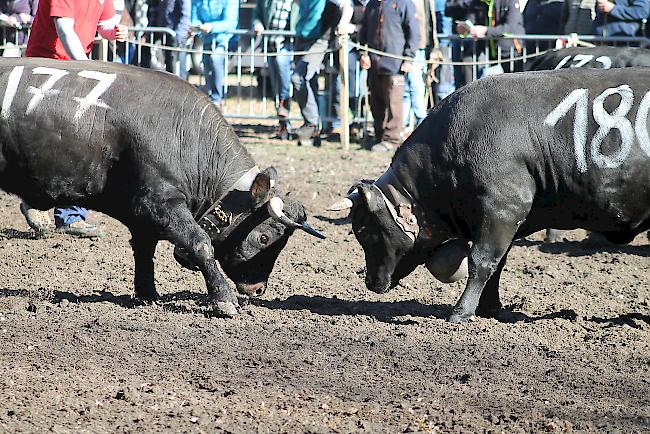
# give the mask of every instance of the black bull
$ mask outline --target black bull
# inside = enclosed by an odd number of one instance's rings
[[[21,197],[34,207],[45,210],[55,206],[79,205],[103,212],[121,221],[130,230],[135,261],[135,295],[144,300],[156,299],[153,257],[158,240],[170,240],[176,247],[176,255],[186,265],[200,270],[206,281],[209,297],[220,314],[236,314],[238,300],[218,266],[233,280],[240,292],[255,296],[263,291],[277,256],[295,229],[300,228],[317,235],[307,224],[303,206],[299,201],[279,193],[276,172],[272,167],[260,173],[252,158],[213,104],[192,86],[170,75],[133,67],[95,62],[64,62],[33,58],[0,61],[0,93],[2,100],[0,115],[0,188]]]
[[[552,70],[582,68],[604,69],[634,67],[641,66],[646,67],[650,66],[650,50],[642,48],[628,47],[621,47],[600,46],[596,47],[577,47],[554,50],[549,51],[542,55],[535,58],[526,64],[526,70],[531,71]]]
[[[477,81],[463,88],[440,103],[397,151],[387,172],[375,183],[357,183],[347,199],[331,207],[338,210],[350,207],[353,231],[364,250],[367,268],[366,284],[372,291],[385,292],[421,264],[427,264],[432,273],[446,281],[462,277],[462,259],[467,256],[469,274],[466,287],[449,320],[462,323],[475,314],[494,315],[500,310],[499,279],[513,241],[547,227],[566,229],[583,228],[604,234],[611,242],[626,243],[650,226],[650,137],[648,131],[648,116],[650,109],[650,71],[641,67],[618,70],[582,70],[509,74]],[[444,263],[451,251],[453,266]]]
[[[567,48],[549,51],[526,64],[526,70],[533,71],[566,69],[581,68],[605,69],[616,68],[623,68],[639,66],[650,67],[650,50],[644,48],[624,47],[596,46],[598,47],[579,47]],[[560,241],[562,237],[562,232],[555,229],[547,229],[545,241],[550,242]]]

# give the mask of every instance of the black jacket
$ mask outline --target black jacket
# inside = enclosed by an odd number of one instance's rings
[[[507,34],[525,34],[522,14],[519,7],[519,0],[491,0],[487,1],[479,0],[447,0],[446,7],[446,15],[457,21],[463,21],[468,20],[477,25],[488,26],[487,37],[497,38]],[[510,39],[497,41],[502,50],[502,57],[509,57],[512,47],[518,48],[519,44]],[[492,22],[490,22],[488,14],[490,1],[493,2],[493,13]],[[485,44],[480,42],[477,46],[477,50],[482,50]]]
[[[371,0],[366,7],[359,35],[360,44],[367,44],[371,48],[377,49],[388,53],[412,58],[415,56],[419,41],[419,25],[417,20],[415,6],[412,0]],[[379,74],[399,74],[402,60],[379,56],[371,55],[372,69],[378,68]]]

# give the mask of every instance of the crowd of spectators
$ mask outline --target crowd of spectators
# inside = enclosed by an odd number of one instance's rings
[[[476,66],[441,66],[432,71],[424,60],[445,57],[449,52],[453,61],[471,61],[477,53],[490,58],[503,60],[500,66],[504,72],[520,71],[524,65],[518,59],[526,42],[501,36],[512,34],[593,34],[599,36],[640,36],[646,34],[646,21],[650,13],[650,0],[289,0],[257,0],[250,24],[239,21],[240,0],[111,0],[123,25],[139,27],[163,27],[173,30],[175,37],[166,36],[158,41],[171,46],[186,46],[193,36],[197,36],[207,53],[201,58],[206,92],[215,104],[220,105],[223,99],[225,55],[233,47],[232,30],[249,26],[256,36],[265,31],[281,30],[295,32],[295,38],[278,35],[268,36],[267,51],[274,55],[268,59],[272,90],[277,97],[278,137],[287,138],[291,132],[287,120],[292,96],[304,120],[303,125],[292,131],[301,139],[313,139],[322,135],[319,105],[318,72],[323,62],[325,51],[333,48],[338,34],[350,34],[351,40],[397,56],[410,57],[412,61],[372,54],[368,56],[358,48],[349,51],[350,79],[350,107],[341,108],[337,97],[338,79],[331,83],[334,117],[338,119],[342,110],[351,110],[353,117],[359,117],[360,88],[354,68],[358,65],[367,70],[370,109],[374,119],[374,139],[366,144],[370,150],[392,150],[402,141],[405,129],[413,128],[424,119],[429,102],[424,97],[441,98],[486,71]],[[32,22],[38,0],[0,0],[0,16],[6,42],[2,56],[20,55],[11,45],[24,44],[26,33],[21,29]],[[133,44],[127,53],[123,45],[118,45],[116,52],[122,62],[151,67],[151,52],[145,45],[136,56]],[[186,58],[166,49],[164,63],[168,71],[186,75]],[[435,37],[450,34],[461,35],[461,39],[451,41]],[[329,134],[335,134],[340,122],[335,121],[328,126]],[[294,51],[305,52],[303,56],[291,56]],[[352,124],[353,136],[359,126]]]

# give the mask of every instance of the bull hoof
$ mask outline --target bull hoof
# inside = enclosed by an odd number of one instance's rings
[[[498,307],[480,308],[477,308],[476,315],[479,316],[483,318],[498,318],[501,308],[500,306]]]
[[[147,305],[151,304],[157,301],[160,297],[158,293],[154,290],[153,292],[140,293],[136,291],[134,298]]]
[[[448,322],[453,323],[459,324],[462,323],[467,323],[471,321],[475,320],[475,316],[472,314],[456,313],[452,313],[448,319]]]
[[[231,302],[215,302],[213,311],[214,315],[219,316],[230,318],[234,317],[234,316],[238,315],[237,305]]]

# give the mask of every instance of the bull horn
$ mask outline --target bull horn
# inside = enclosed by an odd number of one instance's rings
[[[285,215],[283,211],[284,204],[281,198],[275,196],[268,201],[267,208],[271,217],[289,227],[298,228],[313,236],[324,240],[326,237],[309,225],[306,221],[301,224],[295,222]]]
[[[351,200],[347,197],[342,200],[338,202],[333,204],[326,208],[327,211],[339,211],[346,210],[352,208],[353,204],[352,200]]]
[[[301,226],[300,229],[311,235],[316,237],[320,239],[326,239],[326,236],[319,232],[315,229],[312,227],[305,221]]]
[[[303,226],[288,218],[283,211],[284,204],[281,198],[275,196],[269,200],[267,206],[268,211],[271,217],[278,221],[282,222],[284,224],[289,227],[293,227],[297,228]]]
[[[354,190],[353,192],[349,194],[346,198],[336,203],[329,206],[326,210],[329,211],[340,211],[344,210],[351,209],[356,201],[359,195],[358,191]]]

